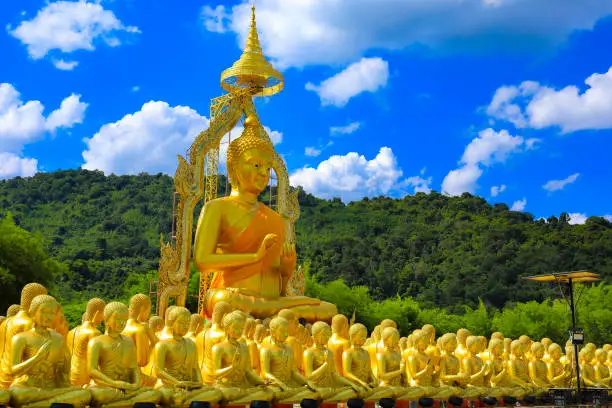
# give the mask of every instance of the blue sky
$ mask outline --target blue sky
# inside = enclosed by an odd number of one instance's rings
[[[573,214],[573,222],[583,222],[585,216],[612,214],[612,167],[609,163],[612,122],[612,1],[606,0],[371,0],[299,1],[285,0],[257,0],[257,23],[264,52],[285,76],[285,91],[257,103],[260,117],[285,159],[294,183],[322,198],[340,196],[346,201],[384,194],[397,197],[431,189],[453,195],[467,191],[542,217],[566,211]],[[0,179],[41,171],[82,167],[120,174],[175,172],[177,154],[183,154],[197,133],[208,126],[209,100],[221,94],[218,75],[239,57],[249,25],[250,2],[214,0],[198,1],[186,0],[38,1],[0,2],[0,129]]]

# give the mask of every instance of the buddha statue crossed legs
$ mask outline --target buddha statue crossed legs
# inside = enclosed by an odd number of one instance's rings
[[[51,329],[59,306],[56,300],[48,295],[38,295],[31,302],[29,306],[28,315],[32,320],[33,328],[13,336],[10,352],[10,362],[9,373],[15,380],[10,388],[11,396],[11,406],[18,408],[46,408],[53,403],[67,403],[72,404],[76,407],[84,407],[90,403],[90,392],[75,386],[70,386],[69,379],[69,362],[64,337]]]
[[[275,155],[272,143],[257,136],[261,126],[255,116],[251,114],[244,122],[244,133],[230,143],[227,154],[227,168],[232,187],[231,194],[227,197],[217,198],[206,203],[199,218],[194,247],[194,263],[202,274],[216,273],[207,295],[206,310],[212,311],[215,303],[225,301],[257,318],[267,318],[276,314],[282,309],[291,309],[298,315],[309,321],[323,320],[328,321],[338,312],[334,305],[304,296],[287,296],[287,287],[296,265],[295,246],[285,242],[285,224],[281,215],[258,201],[258,196],[267,187]]]
[[[105,334],[93,338],[88,344],[88,370],[94,384],[89,389],[92,395],[92,407],[127,408],[138,402],[158,403],[161,397],[159,392],[149,387],[141,387],[140,370],[137,364],[137,356],[135,344],[130,338],[121,334],[128,320],[128,309],[124,304],[117,302],[111,302],[105,306],[104,311]]]
[[[193,401],[210,401],[214,406],[222,397],[221,392],[203,384],[198,364],[196,347],[194,342],[185,336],[189,329],[191,315],[187,308],[175,306],[169,314],[164,324],[173,337],[161,340],[156,344],[152,357],[154,362],[155,372],[158,379],[155,388],[162,394],[161,405],[169,407],[181,408],[187,406]]]

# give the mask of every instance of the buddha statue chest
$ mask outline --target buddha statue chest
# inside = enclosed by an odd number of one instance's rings
[[[130,368],[136,364],[133,358],[134,346],[131,340],[127,337],[121,335],[114,339],[110,338],[106,338],[100,350],[99,359],[99,369],[107,376],[115,380],[130,382],[132,381]]]
[[[246,377],[249,361],[248,357],[249,355],[248,347],[243,342],[237,341],[233,341],[229,343],[224,344],[224,355],[222,359],[222,366],[226,367],[234,365],[235,369],[221,378],[217,380],[217,383],[225,387],[244,387],[247,383]],[[238,358],[238,362],[234,360]]]
[[[178,341],[168,342],[166,346],[167,347],[167,351],[165,355],[165,370],[169,372],[174,377],[182,381],[190,381],[192,377],[192,373],[194,362],[189,358],[190,354],[189,354],[185,343],[192,340],[182,339]]]
[[[370,361],[369,353],[364,349],[360,349],[355,352],[352,350],[348,352],[354,352],[353,358],[351,360],[351,372],[357,377],[363,381],[370,381],[371,366]]]

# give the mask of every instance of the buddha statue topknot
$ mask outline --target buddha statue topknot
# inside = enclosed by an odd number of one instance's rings
[[[261,125],[255,115],[249,115],[244,122],[244,130],[241,136],[230,143],[227,153],[227,167],[232,189],[229,196],[208,201],[201,212],[196,233],[194,251],[194,263],[203,274],[215,273],[205,300],[205,307],[209,314],[217,302],[224,301],[236,308],[249,313],[256,318],[267,318],[275,315],[282,309],[290,309],[298,316],[312,322],[318,320],[329,321],[337,312],[335,305],[303,296],[287,297],[288,284],[296,266],[295,246],[285,241],[285,222],[280,214],[258,201],[258,196],[267,188],[270,178],[270,172],[275,163],[274,147],[270,141],[260,137]]]

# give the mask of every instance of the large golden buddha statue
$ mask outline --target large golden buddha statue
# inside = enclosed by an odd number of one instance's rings
[[[272,317],[282,309],[292,309],[298,316],[310,321],[329,321],[337,312],[335,305],[303,296],[286,297],[288,284],[296,266],[296,255],[294,246],[285,242],[285,225],[281,215],[257,200],[268,184],[275,153],[272,143],[257,136],[261,126],[254,114],[245,119],[243,134],[230,143],[227,153],[227,167],[232,186],[230,195],[207,202],[200,215],[195,238],[194,263],[203,274],[215,273],[206,296],[206,310],[212,311],[216,302],[224,301],[258,318]]]

